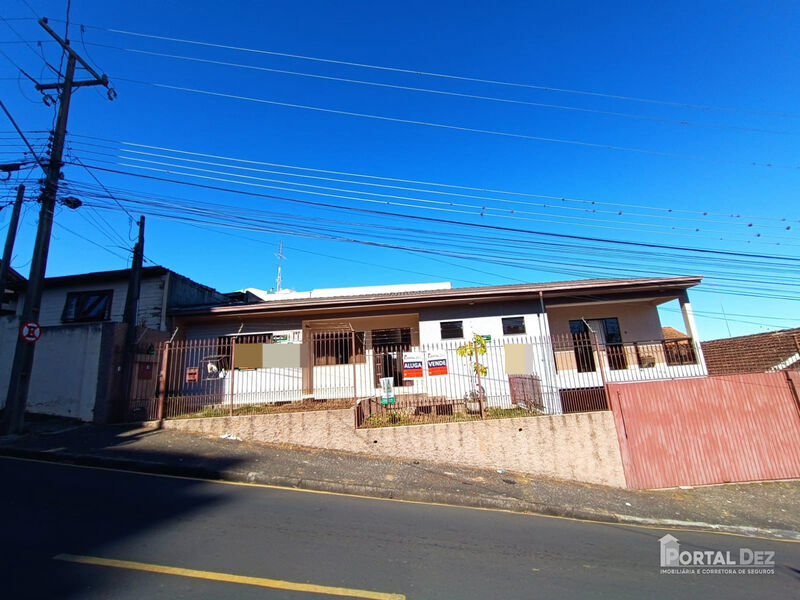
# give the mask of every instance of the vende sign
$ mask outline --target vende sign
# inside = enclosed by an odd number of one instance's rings
[[[428,372],[429,376],[448,375],[447,360],[445,352],[428,352],[427,357],[427,364]]]
[[[423,378],[423,353],[419,352],[406,352],[403,356],[403,378]]]

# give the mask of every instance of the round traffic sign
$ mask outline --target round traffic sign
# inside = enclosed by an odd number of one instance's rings
[[[27,322],[22,325],[20,334],[23,339],[27,342],[32,343],[37,342],[41,335],[41,329],[40,325],[36,322],[30,321],[32,322]]]

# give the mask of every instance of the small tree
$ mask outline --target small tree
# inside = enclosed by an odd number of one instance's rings
[[[463,344],[456,349],[457,355],[470,359],[471,365],[477,378],[477,392],[480,415],[482,419],[485,417],[483,399],[484,401],[484,395],[481,383],[481,376],[486,376],[488,373],[488,368],[480,362],[480,356],[485,355],[487,350],[485,337],[475,334],[472,340]]]

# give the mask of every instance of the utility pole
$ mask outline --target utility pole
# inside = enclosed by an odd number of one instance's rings
[[[17,196],[13,208],[3,254],[2,261],[0,264],[0,307],[5,299],[5,294],[10,266],[18,225],[25,189],[25,185],[19,184],[17,191]]]
[[[41,206],[33,256],[20,324],[38,323],[58,186],[61,175],[62,161],[72,90],[77,87],[101,85],[108,87],[108,77],[100,75],[59,36],[49,26],[46,19],[39,19],[39,25],[58,42],[67,54],[67,63],[63,82],[36,85],[38,91],[53,89],[60,91],[57,117],[47,170],[47,174],[40,197]],[[0,435],[21,433],[34,358],[35,343],[24,339],[21,332],[17,339],[3,418],[0,422]],[[79,81],[74,80],[77,61],[94,79]],[[109,100],[114,98],[109,88]]]
[[[133,369],[136,356],[138,304],[141,286],[141,276],[142,272],[145,224],[145,216],[140,216],[138,223],[139,227],[138,240],[134,247],[123,320],[127,324],[123,357],[120,399],[117,404],[119,413],[123,411],[130,394],[133,375]],[[122,417],[120,413],[116,417]]]

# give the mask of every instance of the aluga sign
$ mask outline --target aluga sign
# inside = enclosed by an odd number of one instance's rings
[[[749,548],[740,548],[736,551],[696,550],[681,550],[679,540],[672,535],[668,534],[659,539],[661,574],[774,574],[775,560],[774,562],[775,551],[753,550]]]

